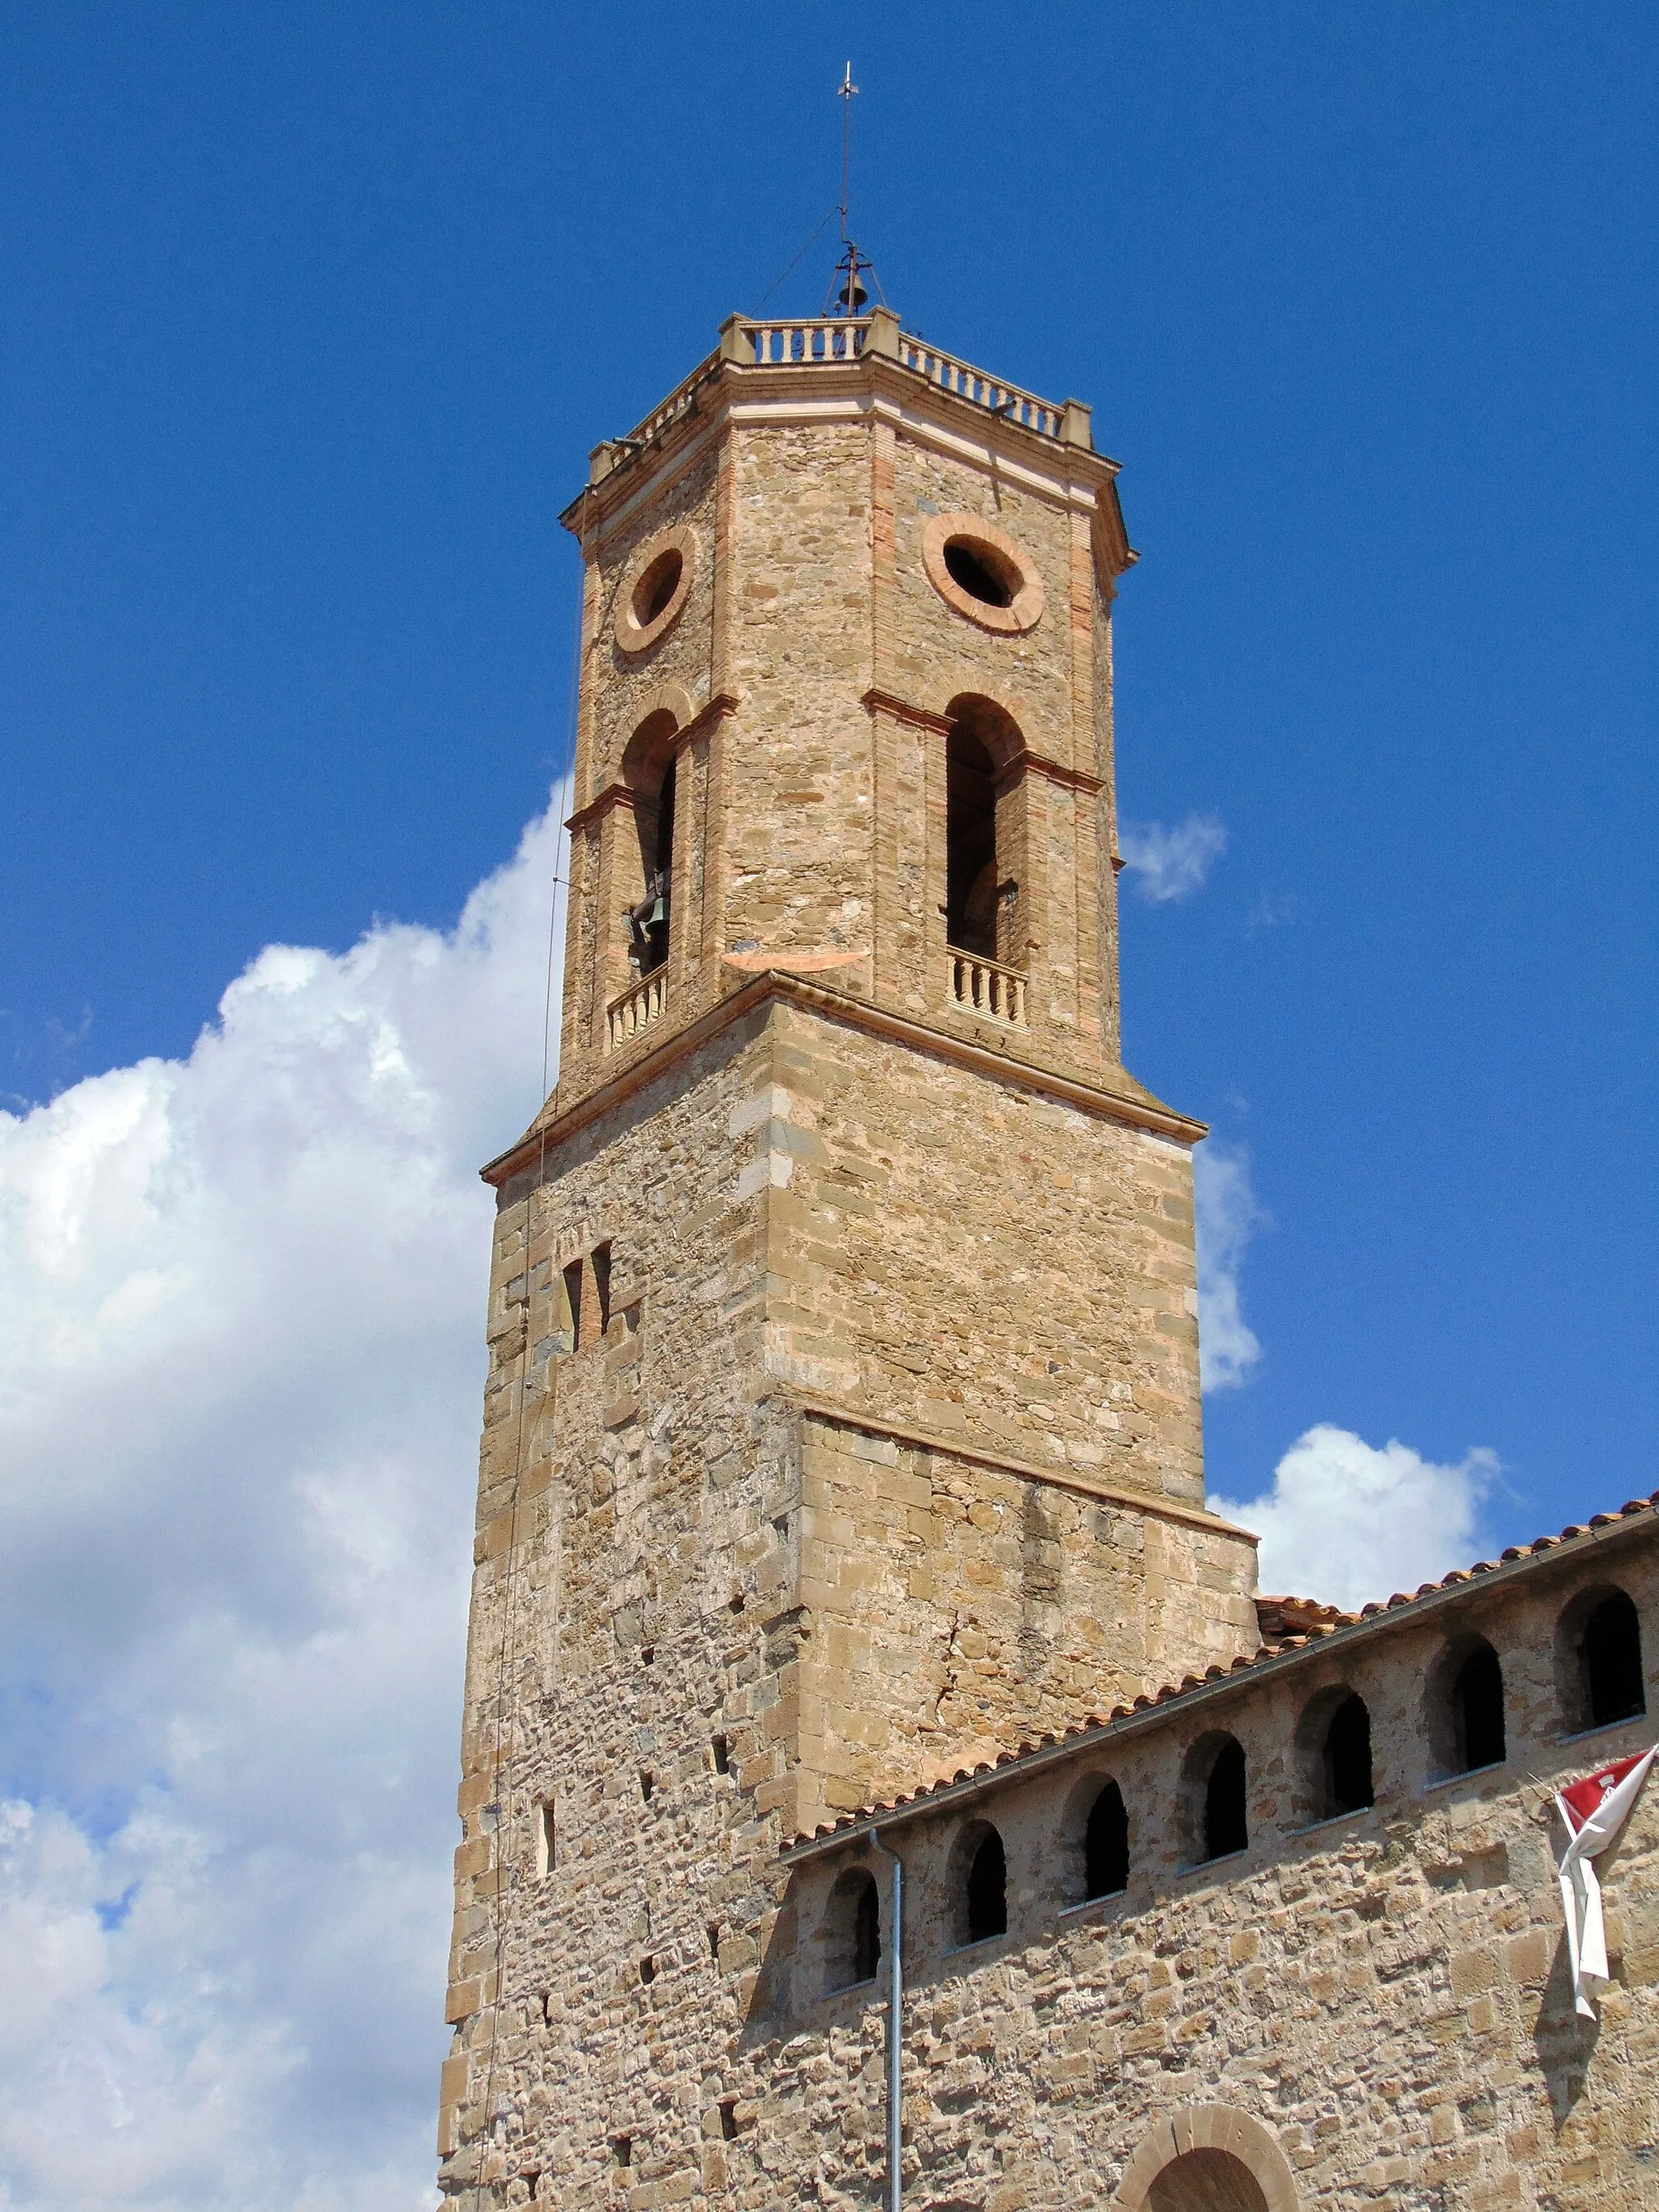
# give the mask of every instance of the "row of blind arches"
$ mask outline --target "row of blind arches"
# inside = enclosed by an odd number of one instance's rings
[[[1626,1592],[1603,1588],[1570,1605],[1559,1624],[1564,1717],[1571,1731],[1610,1724],[1646,1711],[1637,1608]],[[1437,1773],[1448,1777],[1503,1763],[1507,1754],[1503,1674],[1498,1655],[1485,1638],[1468,1635],[1450,1644],[1431,1675],[1425,1707],[1429,1749]],[[1311,1699],[1297,1731],[1302,1816],[1310,1824],[1362,1810],[1375,1802],[1370,1721],[1367,1704],[1356,1692],[1339,1686]],[[1183,1763],[1177,1810],[1186,1858],[1198,1865],[1249,1849],[1248,1770],[1244,1747],[1231,1734],[1216,1732],[1200,1737]],[[1084,1903],[1125,1892],[1130,1875],[1129,1822],[1121,1785],[1110,1778],[1083,1784],[1068,1807],[1066,1843],[1074,1870],[1072,1903]],[[1006,1863],[1001,1836],[990,1822],[975,1820],[956,1838],[948,1875],[954,1944],[968,1946],[1007,1932]],[[874,1877],[865,1867],[844,1870],[830,1891],[824,1927],[826,1990],[837,1990],[874,1978],[881,1959],[879,1898]]]

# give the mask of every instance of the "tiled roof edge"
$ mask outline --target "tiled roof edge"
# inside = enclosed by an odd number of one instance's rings
[[[1504,1550],[1498,1561],[1484,1561],[1352,1613],[1334,1613],[1331,1621],[1259,1648],[1257,1651],[1137,1698],[1057,1734],[1049,1733],[949,1778],[859,1809],[786,1843],[778,1856],[790,1864],[854,1841],[862,1833],[909,1821],[999,1784],[1060,1760],[1096,1742],[1121,1741],[1166,1717],[1281,1670],[1334,1639],[1346,1644],[1413,1619],[1474,1587],[1515,1579],[1568,1545],[1578,1553],[1616,1535],[1632,1534],[1645,1517],[1650,1523],[1659,1503],[1659,1492],[1533,1542]]]

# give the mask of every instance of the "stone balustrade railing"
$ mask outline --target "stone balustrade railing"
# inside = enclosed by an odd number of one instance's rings
[[[665,975],[660,968],[647,975],[609,1006],[607,1012],[607,1051],[615,1051],[663,1015],[666,1001]]]
[[[834,319],[745,323],[741,327],[751,347],[755,367],[822,362],[844,362],[857,358],[864,349],[866,325],[861,321]]]
[[[900,362],[939,387],[1050,439],[1060,437],[1063,410],[1006,382],[990,377],[969,365],[902,332],[898,340]]]
[[[951,1003],[956,1009],[1017,1027],[1027,1026],[1025,977],[1018,971],[954,948],[946,949],[947,983]]]
[[[878,307],[862,318],[763,319],[732,316],[722,327],[719,349],[702,362],[625,438],[602,445],[594,455],[594,482],[686,414],[695,412],[701,387],[728,361],[742,368],[794,369],[843,367],[867,355],[890,359],[941,391],[1049,440],[1089,447],[1089,410],[1072,401],[1060,406],[983,372],[901,330],[896,314]]]

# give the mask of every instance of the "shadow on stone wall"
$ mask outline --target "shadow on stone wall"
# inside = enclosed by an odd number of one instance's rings
[[[1576,2009],[1566,1936],[1564,1930],[1558,1942],[1533,2031],[1533,2038],[1558,2133],[1570,2118],[1584,2089],[1600,2032],[1600,2021],[1585,2019]]]

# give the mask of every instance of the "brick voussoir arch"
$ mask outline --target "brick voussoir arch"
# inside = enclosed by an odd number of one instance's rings
[[[1291,2166],[1273,2134],[1263,2123],[1243,2110],[1218,2103],[1182,2106],[1155,2124],[1141,2142],[1129,2162],[1117,2191],[1110,2200],[1110,2212],[1145,2212],[1153,2182],[1176,2161],[1194,2151],[1207,2150],[1229,2154],[1246,2168],[1261,2191],[1268,2212],[1300,2212]]]
[[[697,711],[690,693],[679,683],[669,682],[653,686],[637,703],[635,709],[635,727],[655,713],[666,712],[673,716],[677,730],[683,727],[694,719]]]
[[[1031,748],[1035,709],[1009,686],[988,682],[983,672],[964,663],[931,681],[921,705],[944,723],[951,720],[951,708],[962,700],[983,699],[997,708],[1015,725],[1027,750]]]

